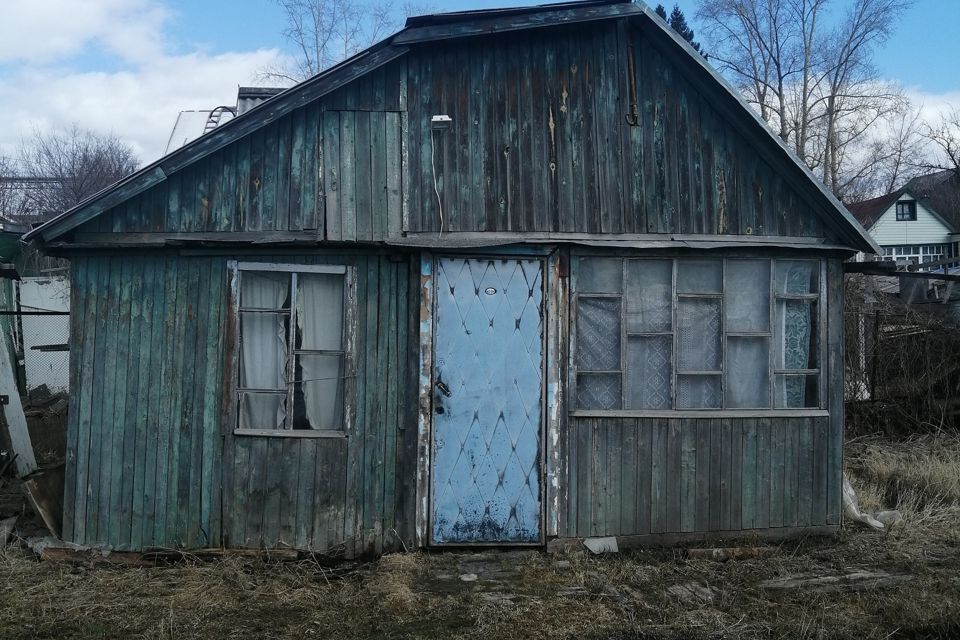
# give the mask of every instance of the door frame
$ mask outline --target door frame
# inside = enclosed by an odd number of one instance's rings
[[[415,534],[417,547],[482,547],[543,546],[549,536],[556,535],[558,506],[559,435],[562,399],[560,379],[560,345],[557,307],[563,297],[555,274],[559,273],[559,257],[552,247],[507,247],[464,252],[448,251],[440,253],[422,252],[420,259],[419,351],[418,374],[418,429]],[[432,478],[433,460],[433,361],[434,333],[436,325],[435,275],[438,261],[443,258],[536,260],[540,262],[541,274],[543,326],[542,333],[541,423],[539,432],[538,473],[540,496],[540,539],[535,542],[432,543],[433,494]]]

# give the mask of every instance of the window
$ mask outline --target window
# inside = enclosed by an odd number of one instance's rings
[[[901,201],[896,203],[896,221],[916,221],[916,201]]]
[[[574,368],[575,406],[581,410],[629,410],[788,409],[820,407],[821,262],[817,260],[721,259],[680,259],[580,257],[575,270]]]
[[[342,266],[278,265],[240,262],[236,265],[238,346],[236,391],[238,431],[339,431],[343,429],[344,377],[347,364],[344,343],[346,312],[347,268]]]
[[[950,256],[952,248],[950,244],[937,244],[933,245],[916,245],[888,246],[883,248],[883,257],[884,261],[901,262],[918,265],[930,262],[937,262],[945,260]],[[944,266],[938,264],[933,267],[938,269]],[[921,267],[921,271],[927,270]]]

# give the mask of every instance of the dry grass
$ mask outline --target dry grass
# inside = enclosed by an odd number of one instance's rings
[[[726,562],[687,559],[682,550],[655,550],[617,556],[595,557],[579,554],[559,558],[536,553],[438,554],[391,554],[339,579],[315,562],[271,563],[238,559],[155,568],[92,568],[37,561],[15,546],[0,552],[0,638],[352,638],[617,639],[668,638],[960,638],[960,500],[956,483],[960,475],[960,442],[941,436],[893,445],[875,441],[854,443],[847,456],[850,476],[865,509],[900,508],[907,520],[896,531],[879,533],[850,528],[834,539],[812,539],[783,543],[774,557]],[[857,569],[912,575],[912,579],[886,588],[823,593],[806,589],[776,593],[759,588],[759,581],[794,576],[834,575]],[[669,588],[693,584],[712,590],[710,599],[679,598]],[[462,582],[458,576],[471,571],[480,575],[477,582]]]

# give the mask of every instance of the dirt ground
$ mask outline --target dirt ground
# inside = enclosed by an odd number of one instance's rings
[[[452,638],[574,638],[578,639],[715,638],[960,638],[960,440],[943,434],[897,443],[866,439],[850,443],[847,455],[849,475],[866,509],[899,508],[907,520],[892,532],[875,532],[849,526],[836,538],[799,540],[772,546],[767,557],[716,561],[690,558],[685,549],[665,549],[604,556],[577,554],[554,556],[534,552],[436,553],[393,554],[368,564],[326,567],[314,561],[278,562],[232,558],[211,562],[183,562],[164,567],[94,567],[39,561],[15,544],[0,552],[0,638]]]

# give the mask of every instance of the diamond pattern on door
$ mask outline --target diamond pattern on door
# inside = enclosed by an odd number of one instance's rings
[[[432,494],[432,543],[540,542],[541,538],[540,472],[539,468],[542,407],[543,329],[541,262],[533,259],[467,259],[443,258],[437,263],[434,351],[434,391]]]

